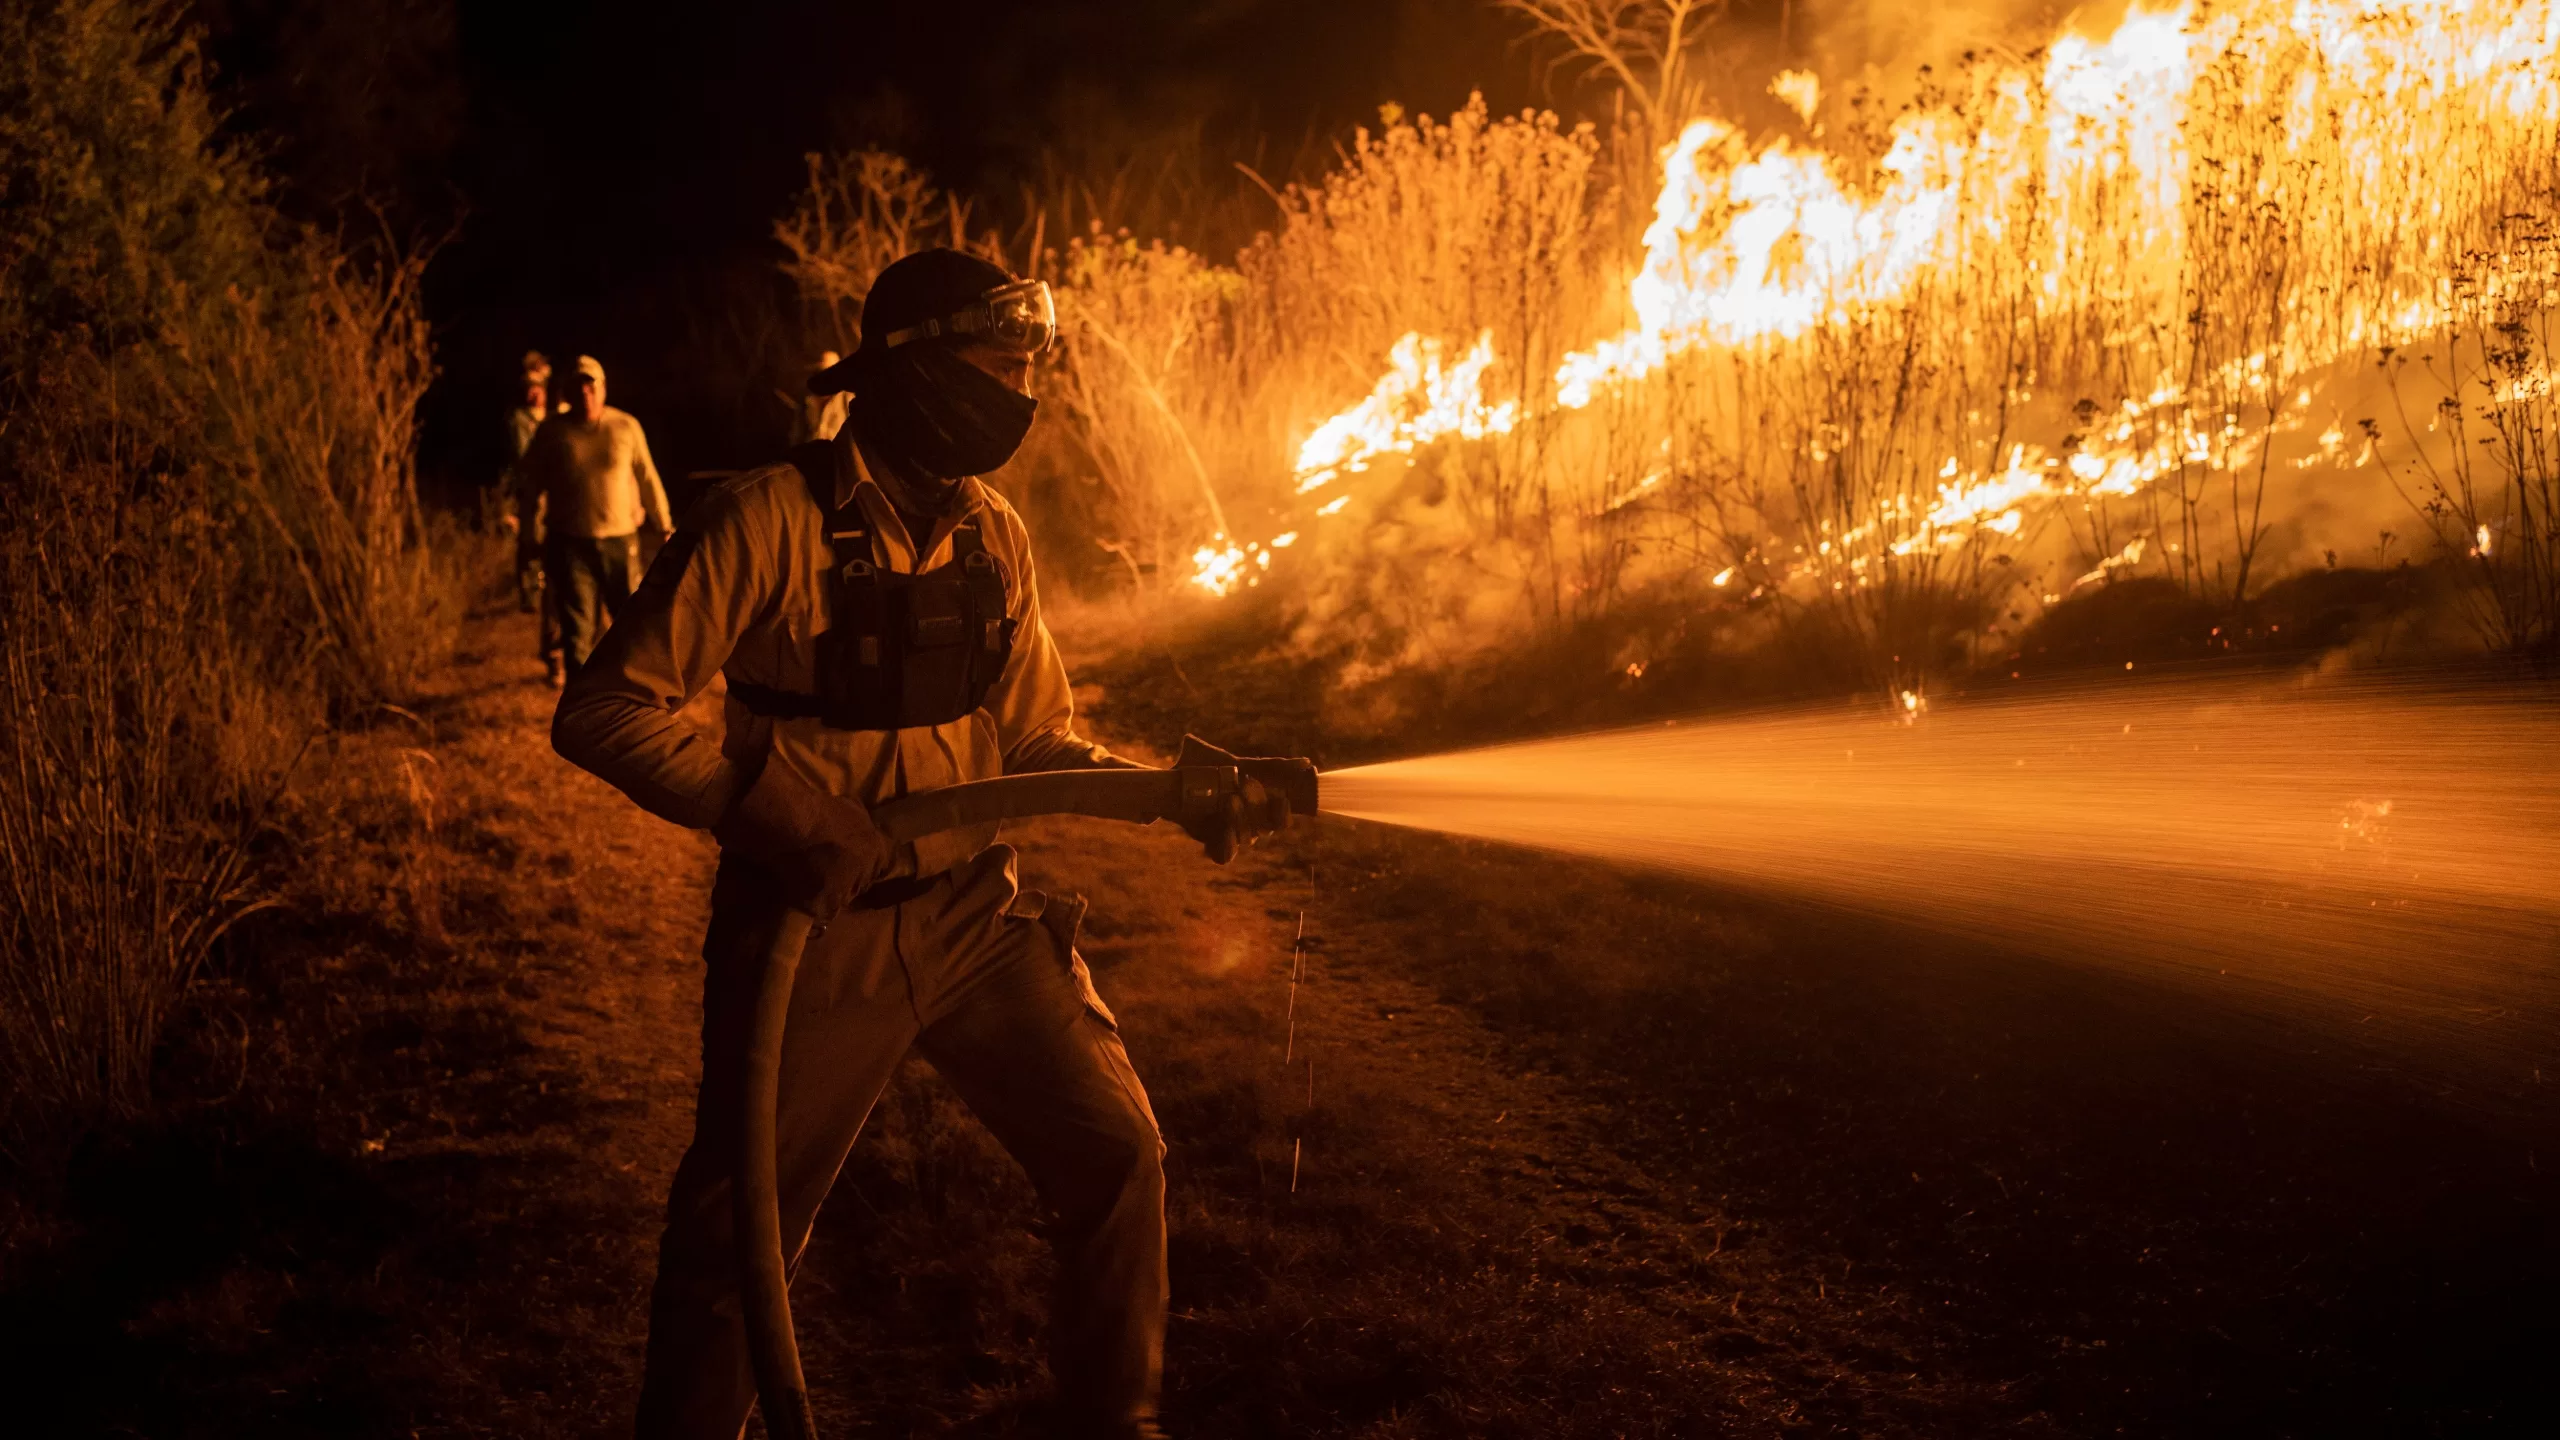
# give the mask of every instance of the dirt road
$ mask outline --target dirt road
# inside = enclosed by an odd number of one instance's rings
[[[2276,1028],[2044,957],[1994,955],[1861,922],[1517,851],[1326,822],[1215,870],[1180,835],[1063,821],[1024,828],[1027,880],[1093,900],[1086,947],[1168,1133],[1175,1275],[1168,1416],[1180,1434],[1425,1436],[2531,1433],[2543,1410],[2557,1239],[2544,1114],[2476,1115]],[[11,1354],[30,1374],[119,1373],[111,1392],[38,1386],[40,1433],[502,1435],[613,1433],[628,1423],[658,1202],[689,1125],[708,841],[656,822],[550,755],[520,616],[481,616],[448,695],[337,759],[350,789],[298,920],[237,957],[178,1070],[193,1101],[168,1135],[101,1154],[80,1175],[94,1229],[6,1311]],[[1028,1188],[919,1061],[895,1085],[824,1213],[796,1294],[821,1412],[858,1434],[1040,1434],[1045,1262]]]

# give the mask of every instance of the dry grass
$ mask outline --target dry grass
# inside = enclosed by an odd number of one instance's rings
[[[860,150],[833,157],[806,155],[807,182],[794,211],[774,226],[774,237],[791,255],[781,269],[797,286],[805,303],[820,313],[828,346],[849,351],[857,340],[861,302],[879,271],[901,256],[931,244],[952,244],[968,249],[968,206],[935,187],[928,177],[897,155],[874,150]]]
[[[279,634],[313,638],[320,686],[342,716],[359,716],[412,695],[444,658],[460,618],[462,580],[438,545],[418,501],[415,468],[417,406],[434,374],[420,286],[424,257],[404,255],[361,267],[314,241],[304,242],[270,292],[231,289],[209,319],[209,334],[177,351],[172,386],[202,385],[207,442],[222,478],[262,524],[246,528],[271,591],[289,597],[266,622]]]
[[[1943,680],[2006,650],[2039,609],[2090,580],[2155,576],[2234,616],[2304,556],[2304,515],[2371,512],[2375,496],[2329,497],[2293,469],[2345,477],[2354,468],[2318,430],[2362,404],[2355,372],[2380,346],[2522,322],[2466,312],[2466,293],[2517,308],[2535,264],[2515,217],[2548,214],[2555,153],[2526,69],[2481,69],[2462,56],[2531,45],[2486,11],[2447,29],[2418,14],[2227,7],[2193,15],[2184,34],[1970,52],[1959,65],[1832,92],[1801,128],[1687,145],[1680,123],[1706,103],[1681,42],[1718,22],[1718,6],[1513,5],[1623,96],[1616,123],[1598,129],[1466,106],[1439,120],[1390,108],[1322,173],[1270,193],[1279,215],[1230,262],[1150,241],[1147,228],[1206,234],[1165,215],[1156,189],[1102,214],[1123,186],[1051,183],[1031,196],[1012,249],[1061,284],[1069,331],[1053,380],[1072,424],[1014,468],[1017,489],[1050,496],[1068,572],[1087,588],[1180,593],[1186,553],[1245,547],[1241,579],[1288,587],[1301,616],[1297,651],[1335,655],[1342,688],[1479,664],[1491,651],[1624,616],[1686,612],[1703,625],[1772,624],[1868,689]],[[1314,496],[1296,494],[1296,448],[1320,422],[1362,398],[1407,334],[1453,358],[1487,336],[1480,404],[1517,403],[1517,423],[1392,454]],[[1669,334],[1669,353],[1581,407],[1560,399],[1557,362],[1630,324],[1630,268],[1682,287],[1786,290],[1798,320]],[[2423,429],[2390,442],[2433,459],[2449,494],[2498,492],[2479,466],[2531,476],[2516,441],[2448,467],[2442,439]],[[916,229],[884,200],[868,230],[794,225],[857,262]],[[1638,240],[1671,162],[1703,198],[1677,239]],[[2501,646],[2531,648],[2507,618],[2539,582],[2490,579],[2477,590]],[[2478,560],[2455,500],[2433,562]],[[802,216],[859,210],[827,199],[842,183],[815,178]],[[2504,523],[2519,566],[2541,531],[2522,517]],[[1264,574],[1252,545],[1287,534],[1297,546]],[[876,155],[827,174],[913,175]],[[2523,517],[2530,478],[2497,503]]]
[[[0,944],[8,964],[0,999],[1,1146],[41,1174],[88,1128],[144,1113],[159,1039],[212,947],[268,888],[290,842],[268,843],[266,809],[304,743],[330,723],[365,720],[409,696],[443,658],[459,614],[458,578],[415,501],[414,410],[431,374],[416,255],[359,261],[327,238],[299,233],[265,204],[260,176],[224,141],[190,33],[173,7],[125,0],[57,0],[13,9],[1,26],[0,184],[18,205],[0,256],[0,627],[9,637],[0,686],[10,723],[0,729]]]
[[[249,845],[281,766],[279,727],[234,647],[222,606],[232,572],[199,475],[149,475],[130,453],[141,437],[112,427],[100,435],[23,437],[0,553],[0,628],[11,637],[0,663],[0,942],[7,946],[0,986],[0,1134],[16,1160],[42,1157],[91,1124],[131,1118],[147,1110],[155,1048],[194,974],[221,936],[255,906]]]
[[[2441,448],[2418,443],[2399,465],[2404,494],[2464,582],[2458,592],[2464,613],[2490,648],[2546,661],[2560,653],[2560,396],[2553,391],[2554,318],[2545,287],[2560,279],[2560,245],[2553,234],[2559,203],[2508,214],[2499,248],[2469,257],[2453,288],[2457,320],[2441,347],[2413,361],[2405,350],[2387,356],[2401,432],[2414,438],[2441,426],[2448,438]],[[2412,391],[2422,404],[2432,395],[2423,429],[2407,407]]]
[[[2545,1328],[2516,1322],[2552,1275],[2547,1184],[2516,1162],[2537,1130],[2507,1129],[2283,1034],[2099,976],[1536,853],[1325,822],[1213,872],[1180,835],[1065,821],[1022,834],[1030,883],[1094,897],[1085,944],[1166,1129],[1175,1261],[1169,1423],[1198,1436],[2023,1435],[2352,1432],[2379,1414],[2414,1431],[2527,1415]],[[36,1385],[20,1415],[40,1433],[586,1435],[627,1429],[659,1201],[689,1118],[707,850],[546,753],[548,695],[516,664],[530,622],[495,600],[418,727],[342,737],[309,767],[290,819],[331,854],[216,967],[212,999],[173,1047],[178,1108],[83,1162],[80,1230],[14,1251],[0,1335],[32,1371],[129,1375],[113,1391]],[[1043,1434],[1047,1268],[1034,1198],[1011,1163],[922,1064],[902,1075],[842,1175],[794,1290],[821,1406],[852,1434]],[[1112,693],[1149,738],[1206,724],[1168,694]],[[413,899],[434,892],[440,940]]]

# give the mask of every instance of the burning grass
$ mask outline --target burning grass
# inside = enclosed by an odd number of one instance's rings
[[[1631,611],[1772,611],[1877,691],[1928,683],[2002,653],[2037,615],[2081,588],[2149,575],[2236,616],[2265,585],[2422,519],[2430,543],[2401,555],[2454,571],[2491,647],[2536,656],[2553,644],[2546,352],[2555,277],[2546,239],[2560,213],[2560,62],[2543,7],[2413,4],[2134,8],[2110,31],[1988,36],[1959,62],[1873,88],[1788,69],[1770,82],[1784,108],[1756,133],[1707,96],[1663,34],[1698,23],[1681,5],[1618,7],[1660,24],[1574,29],[1580,6],[1514,6],[1618,81],[1631,106],[1605,127],[1464,106],[1440,120],[1391,107],[1322,174],[1274,191],[1277,221],[1229,262],[1093,225],[1060,245],[1042,207],[1010,238],[977,242],[1059,282],[1069,332],[1053,378],[1072,420],[1015,477],[1057,519],[1065,573],[1148,592],[1286,590],[1303,652],[1341,654],[1348,681],[1468,665],[1489,652]]]

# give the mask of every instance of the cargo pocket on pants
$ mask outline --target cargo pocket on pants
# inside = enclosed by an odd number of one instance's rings
[[[1010,918],[1036,921],[1048,931],[1084,1005],[1102,1024],[1117,1033],[1116,1017],[1098,994],[1087,965],[1075,947],[1089,902],[1081,895],[1051,897],[1038,890],[1020,890],[1003,912]]]

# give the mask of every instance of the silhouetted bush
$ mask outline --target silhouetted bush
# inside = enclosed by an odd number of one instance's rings
[[[369,257],[289,223],[269,205],[256,167],[223,141],[196,44],[177,7],[143,0],[36,0],[0,19],[0,533],[0,948],[0,1145],[37,1162],[88,1125],[144,1108],[155,1044],[198,966],[259,893],[251,845],[301,743],[327,723],[362,718],[407,696],[450,643],[460,592],[415,503],[412,415],[431,370],[415,258],[390,246]]]

